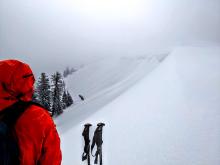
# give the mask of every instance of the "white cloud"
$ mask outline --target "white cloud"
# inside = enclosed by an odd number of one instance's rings
[[[1,22],[0,29],[0,58],[15,58],[23,59],[30,62],[40,70],[48,66],[48,60],[52,58],[57,68],[61,68],[68,64],[76,64],[83,62],[90,61],[94,56],[113,55],[135,55],[144,54],[150,51],[163,49],[174,45],[197,41],[216,42],[220,42],[220,0],[214,0],[139,0],[54,0],[18,0],[0,0],[0,18]]]

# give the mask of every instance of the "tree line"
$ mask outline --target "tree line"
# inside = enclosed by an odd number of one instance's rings
[[[71,68],[67,67],[66,68],[63,73],[63,77],[65,78],[73,73],[77,71],[77,69],[73,68],[69,69]]]
[[[50,112],[51,116],[57,116],[61,114],[65,108],[66,108],[73,104],[73,100],[72,97],[66,88],[65,83],[62,77],[61,73],[57,72],[53,74],[52,74],[50,80],[49,77],[45,74],[47,73],[41,73],[41,74],[37,82],[36,81],[36,86],[35,91],[33,97],[33,101],[34,101],[42,105],[43,106]]]

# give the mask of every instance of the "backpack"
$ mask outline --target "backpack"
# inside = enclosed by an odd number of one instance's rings
[[[38,106],[40,106],[40,105],[31,101],[27,102],[21,101],[19,101],[8,107],[0,112],[0,165],[18,165],[20,164],[19,159],[19,147],[17,142],[17,138],[15,134],[14,127],[18,119],[25,111],[29,106],[34,104]]]

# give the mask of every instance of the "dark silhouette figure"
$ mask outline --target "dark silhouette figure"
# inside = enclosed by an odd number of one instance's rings
[[[95,145],[97,146],[97,150],[94,157],[95,157],[95,159],[94,164],[98,164],[98,157],[100,160],[100,165],[102,165],[102,146],[103,142],[102,137],[102,130],[104,125],[105,127],[105,124],[103,123],[98,123],[97,126],[96,130],[95,130],[93,139],[91,149],[92,151]]]
[[[85,99],[81,94],[78,95],[83,102]]]
[[[90,145],[89,130],[91,125],[92,127],[92,125],[88,123],[89,124],[85,124],[84,127],[84,129],[82,135],[84,138],[85,143],[83,155],[82,153],[82,161],[86,160],[87,158],[88,162],[88,165],[90,165]]]

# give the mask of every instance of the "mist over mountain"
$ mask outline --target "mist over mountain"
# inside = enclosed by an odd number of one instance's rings
[[[61,70],[68,65],[73,66],[77,64],[87,63],[105,56],[135,56],[158,52],[164,52],[168,51],[173,47],[179,45],[203,44],[216,43],[220,43],[220,0],[184,0],[186,1],[178,0],[130,0],[126,1],[106,0],[102,1],[98,0],[40,0],[36,1],[32,0],[0,0],[0,59],[11,58],[16,58],[24,60],[32,66],[36,71],[51,70]],[[50,58],[54,59],[52,63],[48,63]]]

